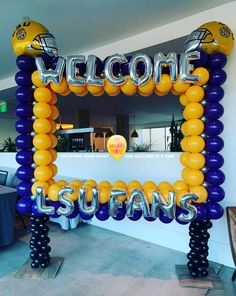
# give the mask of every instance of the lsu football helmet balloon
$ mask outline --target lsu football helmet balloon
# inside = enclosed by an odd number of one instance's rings
[[[57,47],[55,37],[50,33],[49,33],[48,29],[41,24],[37,22],[30,20],[22,21],[16,28],[12,35],[12,44],[13,50],[16,56],[23,54],[27,54],[32,56],[36,56],[43,53],[46,53],[51,56],[57,56]]]
[[[197,50],[202,50],[208,54],[211,54],[215,52],[220,52],[228,55],[231,53],[234,46],[234,37],[232,32],[228,26],[220,22],[216,21],[212,21],[202,25],[197,29],[192,32],[188,37],[185,43],[184,51],[189,52]]]

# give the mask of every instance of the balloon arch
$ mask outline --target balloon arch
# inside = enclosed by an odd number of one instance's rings
[[[208,229],[212,227],[211,220],[222,218],[224,211],[219,203],[224,197],[224,191],[221,186],[225,179],[224,173],[220,169],[225,161],[219,152],[223,149],[224,143],[220,135],[223,130],[223,125],[219,118],[223,115],[224,109],[220,102],[225,94],[222,85],[226,80],[226,73],[223,69],[233,48],[233,36],[231,31],[225,24],[215,21],[204,24],[190,34],[185,44],[184,52],[179,55],[171,51],[167,56],[160,52],[152,58],[144,54],[137,54],[132,57],[119,54],[111,55],[103,61],[92,55],[86,57],[82,55],[69,56],[66,60],[59,56],[54,36],[43,25],[31,20],[19,23],[12,36],[12,45],[17,58],[16,63],[19,69],[15,76],[17,85],[16,96],[18,103],[15,110],[19,119],[16,123],[16,129],[19,134],[16,138],[16,145],[19,150],[16,155],[16,159],[20,166],[15,174],[21,181],[16,189],[21,198],[17,205],[18,212],[31,214],[31,227],[30,254],[32,268],[46,267],[50,264],[49,228],[47,224],[50,217],[58,217],[62,215],[73,218],[79,215],[82,220],[90,220],[93,216],[102,221],[112,218],[119,221],[127,217],[135,222],[143,216],[149,222],[159,219],[162,223],[169,223],[174,219],[181,224],[189,223],[190,247],[187,264],[190,274],[195,277],[208,275]],[[127,184],[120,179],[113,184],[105,180],[98,184],[93,180],[88,180],[84,183],[79,180],[73,180],[68,184],[65,180],[56,181],[52,178],[57,175],[57,168],[54,163],[58,155],[54,149],[58,141],[54,133],[56,129],[55,119],[60,115],[56,106],[57,94],[65,96],[72,92],[77,96],[82,97],[89,93],[95,96],[100,96],[105,92],[111,96],[116,96],[121,92],[128,96],[138,93],[142,96],[148,96],[154,92],[158,96],[163,96],[170,92],[179,96],[180,103],[183,107],[183,116],[185,120],[181,128],[184,137],[181,143],[183,151],[179,159],[183,165],[182,177],[173,184],[165,181],[158,184],[152,181],[147,181],[143,184],[137,181],[132,181]]]

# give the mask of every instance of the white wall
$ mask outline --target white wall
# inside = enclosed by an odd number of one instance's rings
[[[60,175],[66,175],[85,178],[107,179],[112,181],[116,179],[138,178],[141,181],[148,179],[152,179],[157,181],[166,179],[172,181],[178,178],[180,170],[179,164],[176,157],[170,161],[160,162],[160,159],[152,160],[143,159],[135,161],[126,158],[118,162],[106,159],[99,160],[95,159],[78,159],[75,163],[75,159],[65,159],[61,153],[57,162],[59,169]],[[103,58],[110,54],[118,52],[123,53],[130,52],[160,43],[186,35],[203,23],[212,20],[219,20],[226,23],[236,34],[236,21],[235,17],[236,5],[236,1],[206,11],[175,22],[126,39],[94,50],[85,54],[93,53]],[[225,132],[222,134],[226,144],[223,153],[225,160],[225,165],[223,169],[226,175],[226,181],[224,185],[226,196],[225,200],[221,203],[223,207],[236,205],[235,189],[236,163],[236,141],[234,137],[235,132],[234,128],[235,122],[236,98],[235,100],[236,88],[235,80],[236,74],[236,51],[229,57],[226,69],[228,75],[228,79],[224,86],[225,92],[223,103],[225,110],[223,121],[225,125]],[[174,222],[169,225],[165,225],[157,221],[152,223],[147,222],[142,220],[135,223],[131,221],[125,220],[117,222],[110,219],[105,222],[101,222],[94,220],[93,224],[168,247],[188,253],[188,227],[180,225]],[[214,227],[210,231],[211,234],[209,259],[231,266],[234,266],[231,256],[225,215],[223,218],[214,222]],[[2,165],[12,167],[16,167],[12,154],[0,154],[0,160]]]

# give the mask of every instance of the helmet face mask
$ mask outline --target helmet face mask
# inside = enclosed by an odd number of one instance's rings
[[[184,47],[185,52],[190,52],[196,50],[202,50],[209,54],[216,52],[221,52],[227,55],[231,54],[234,44],[234,39],[233,34],[229,27],[220,22],[214,21],[212,22],[206,23],[202,25],[197,29],[190,34],[187,39],[185,45],[185,49]]]
[[[48,33],[44,33],[36,36],[33,40],[31,47],[33,49],[42,51],[45,53],[46,53],[51,56],[57,56],[57,47],[55,38],[52,34]]]

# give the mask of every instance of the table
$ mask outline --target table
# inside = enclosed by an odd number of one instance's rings
[[[0,247],[6,246],[11,244],[13,242],[14,236],[14,226],[15,220],[16,204],[16,200],[17,194],[16,189],[11,188],[4,186],[0,186]]]

